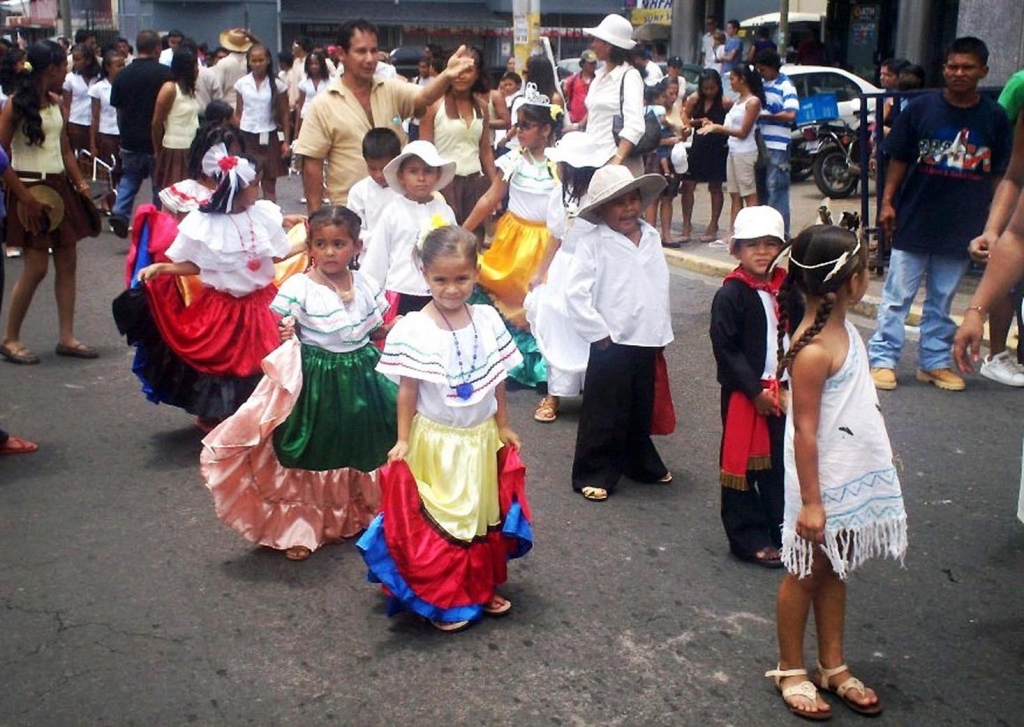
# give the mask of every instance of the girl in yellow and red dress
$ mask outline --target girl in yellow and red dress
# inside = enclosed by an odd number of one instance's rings
[[[532,546],[529,509],[525,495],[525,469],[518,456],[519,436],[509,427],[505,399],[505,378],[522,359],[506,327],[492,306],[467,304],[477,278],[476,236],[460,227],[448,226],[431,231],[415,250],[433,299],[421,310],[404,315],[390,332],[377,370],[398,382],[398,440],[388,455],[389,464],[380,470],[381,511],[357,543],[369,568],[369,580],[382,583],[389,598],[388,614],[408,609],[428,619],[439,631],[458,631],[484,615],[506,615],[513,605],[494,590],[507,580],[506,560],[524,555]]]
[[[179,224],[177,237],[165,253],[169,262],[157,262],[141,269],[137,278],[144,283],[163,275],[198,275],[204,286],[187,308],[179,295],[167,293],[163,286],[145,286],[141,296],[138,288],[129,289],[114,301],[114,313],[119,329],[132,345],[143,344],[147,359],[140,372],[162,402],[178,406],[195,415],[198,427],[208,429],[237,410],[253,391],[261,378],[261,360],[279,345],[276,316],[268,308],[276,293],[274,263],[305,247],[292,245],[285,236],[280,208],[271,202],[257,201],[259,173],[252,157],[229,155],[223,145],[215,145],[203,158],[203,172],[219,181],[216,190],[208,201],[187,215]]]

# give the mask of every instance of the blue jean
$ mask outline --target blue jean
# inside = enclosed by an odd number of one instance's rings
[[[155,164],[155,155],[151,153],[132,151],[121,148],[122,176],[117,188],[116,199],[111,214],[131,219],[132,211],[135,197],[144,181],[152,176]],[[154,204],[158,204],[157,190],[154,185],[153,192]]]
[[[788,238],[790,231],[790,203],[789,199],[790,179],[790,152],[788,148],[784,150],[768,149],[769,159],[766,171],[766,179],[767,199],[765,203],[779,212],[783,216],[785,233]]]
[[[900,356],[905,336],[905,320],[922,281],[926,275],[926,290],[919,339],[919,368],[928,371],[952,367],[951,348],[957,327],[950,315],[951,306],[956,289],[969,264],[968,258],[910,252],[894,249],[891,254],[889,271],[884,286],[877,316],[877,328],[868,345],[870,367],[894,368]]]

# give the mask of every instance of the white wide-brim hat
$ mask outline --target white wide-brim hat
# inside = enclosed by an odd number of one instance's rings
[[[219,36],[219,44],[223,47],[232,52],[247,53],[256,40],[249,31],[243,28],[231,28],[221,32]]]
[[[622,49],[630,50],[636,45],[636,41],[632,39],[633,31],[633,26],[626,18],[615,14],[610,14],[605,17],[598,26],[590,28],[584,28],[584,33],[590,35]]]
[[[402,163],[406,159],[414,156],[420,158],[426,165],[440,169],[440,175],[434,191],[442,189],[450,184],[455,177],[456,162],[442,158],[432,143],[424,140],[417,140],[407,144],[399,155],[390,161],[383,169],[384,176],[389,186],[397,192],[401,193],[402,187],[398,178],[398,173]]]
[[[782,215],[774,208],[764,205],[746,207],[740,210],[733,225],[733,240],[747,240],[765,237],[773,237],[785,242],[785,227]]]
[[[595,167],[601,167],[612,158],[613,153],[602,154],[594,141],[594,137],[584,132],[574,131],[565,134],[554,146],[545,149],[545,157],[549,160],[556,163],[563,162],[574,168]]]
[[[639,190],[641,197],[641,209],[645,210],[665,188],[666,180],[659,174],[649,174],[634,178],[628,169],[621,165],[609,165],[599,169],[594,173],[588,189],[588,204],[579,211],[579,217],[593,224],[601,223],[600,207],[634,190]]]

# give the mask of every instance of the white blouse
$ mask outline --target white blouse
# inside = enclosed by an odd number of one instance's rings
[[[250,133],[259,133],[276,131],[278,127],[274,120],[270,102],[271,95],[271,79],[267,78],[257,87],[254,77],[249,73],[237,81],[234,86],[235,91],[242,96],[243,104],[243,113],[239,125],[241,130]],[[277,84],[277,94],[287,94],[287,85],[275,77],[272,82]]]
[[[439,226],[458,224],[451,208],[438,194],[428,202],[417,203],[403,196],[395,198],[384,210],[378,225],[374,229],[367,249],[363,256],[361,269],[376,280],[381,281],[385,290],[408,295],[427,296],[431,293],[422,273],[413,258],[414,247],[422,235]]]
[[[274,258],[282,258],[292,250],[282,226],[283,215],[279,207],[270,201],[259,200],[248,210],[232,214],[205,213],[197,210],[189,213],[179,224],[178,235],[165,254],[173,262],[192,262],[200,268],[199,278],[203,284],[237,297],[243,297],[268,286],[275,278]]]
[[[663,347],[673,340],[669,301],[669,273],[658,232],[646,222],[641,221],[642,236],[639,245],[635,245],[626,237],[601,224],[577,239],[577,246],[571,261],[566,296],[568,311],[581,338],[592,343],[608,337],[617,344],[647,347]]]
[[[748,153],[757,151],[757,146],[755,133],[756,121],[746,138],[740,138],[732,135],[728,136],[728,148],[730,153]],[[723,127],[737,130],[741,129],[746,113],[746,106],[754,96],[749,96],[746,102],[734,104],[725,116]]]
[[[622,94],[623,127],[619,136],[633,143],[637,143],[645,131],[644,111],[644,84],[639,72],[627,63],[622,63],[609,71],[607,65],[597,70],[594,79],[591,83],[585,101],[588,112],[586,133],[592,136],[604,159],[616,154],[617,145],[612,133],[613,117],[620,114],[620,87]]]
[[[463,428],[474,427],[493,417],[497,409],[497,401],[493,392],[507,377],[507,372],[522,363],[522,357],[496,310],[489,305],[471,305],[472,324],[453,331],[440,327],[423,312],[409,313],[397,322],[388,335],[377,370],[397,383],[401,377],[418,379],[417,414],[444,425]],[[467,399],[458,397],[457,386],[469,382],[473,391]],[[456,336],[458,340],[458,352],[455,343]]]
[[[549,198],[553,189],[560,185],[553,171],[553,165],[543,157],[535,162],[521,146],[495,160],[495,165],[509,186],[509,199],[508,210],[521,219],[533,222],[544,222],[547,218]]]
[[[63,86],[63,90],[71,94],[71,101],[68,122],[89,127],[92,119],[91,108],[91,99],[89,95],[89,88],[97,79],[87,79],[75,72],[69,72],[66,76]]]
[[[345,303],[334,290],[312,280],[305,274],[293,275],[284,282],[270,306],[273,311],[283,316],[291,316],[295,319],[297,335],[301,343],[337,353],[343,353],[360,349],[368,344],[370,333],[382,325],[388,304],[381,288],[374,280],[358,271],[352,271],[353,299]]]
[[[91,123],[91,99],[98,99],[100,103],[100,110],[98,131],[103,134],[116,136],[120,134],[117,117],[117,110],[110,105],[111,85],[109,79],[104,78],[93,84],[87,92],[90,99],[90,125]]]
[[[300,111],[301,118],[305,119],[307,110],[310,105],[316,96],[330,85],[330,79],[323,79],[317,84],[311,79],[307,77],[297,85],[299,91],[305,93],[304,103]]]
[[[206,187],[196,180],[185,179],[159,191],[159,198],[165,211],[175,214],[185,214],[198,209],[200,205],[206,202],[212,197],[213,191]]]

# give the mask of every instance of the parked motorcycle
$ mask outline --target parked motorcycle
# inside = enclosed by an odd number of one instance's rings
[[[796,127],[792,133],[790,147],[790,182],[799,182],[808,179],[813,172],[813,163],[820,146],[820,142],[817,136],[817,126],[812,124]]]
[[[823,194],[832,199],[848,198],[855,192],[859,184],[861,175],[860,156],[860,143],[858,134],[843,121],[828,121],[817,126],[819,145],[813,164],[813,173],[816,185]]]

